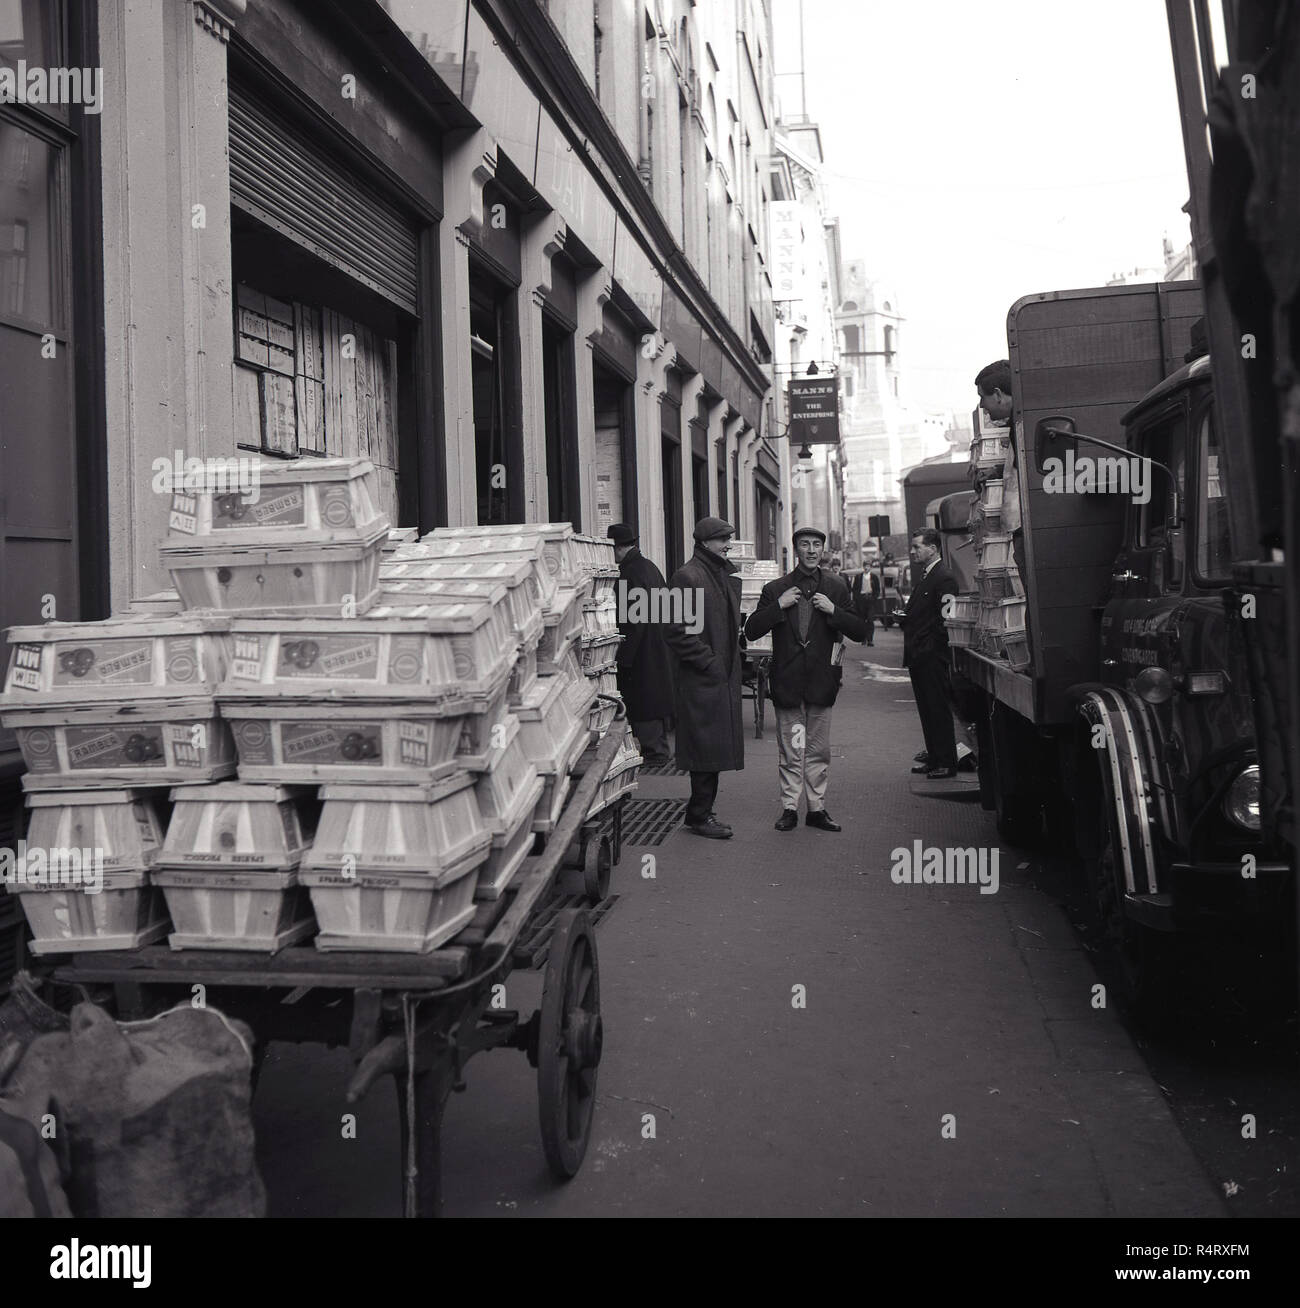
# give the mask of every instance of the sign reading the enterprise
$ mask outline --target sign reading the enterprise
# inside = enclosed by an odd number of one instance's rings
[[[792,442],[807,444],[825,443],[836,444],[839,440],[838,413],[838,377],[809,376],[789,379],[789,435]]]

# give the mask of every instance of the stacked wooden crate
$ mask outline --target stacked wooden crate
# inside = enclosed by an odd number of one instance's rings
[[[764,586],[781,575],[776,561],[756,559],[753,542],[736,540],[732,542],[728,557],[738,567],[741,584],[741,620],[742,630],[745,620],[756,610]],[[772,654],[772,637],[770,632],[765,636],[745,643],[745,652],[753,654]]]
[[[949,623],[950,644],[973,643],[980,652],[1006,659],[1012,668],[1022,669],[1029,664],[1024,589],[1013,554],[1012,533],[1003,526],[1004,465],[1010,454],[1011,429],[984,422],[971,443],[971,471],[978,498],[972,512],[972,537],[980,563],[977,575],[979,608],[972,641],[961,639],[970,633],[966,626],[957,627],[958,639],[954,640],[954,625]]]
[[[18,895],[34,937],[31,948],[36,954],[136,947],[161,938],[169,929],[166,909],[149,876],[160,849],[166,789],[175,784],[202,785],[234,774],[235,754],[229,727],[219,716],[215,695],[226,670],[228,621],[220,617],[157,617],[135,613],[97,623],[53,623],[9,629],[10,658],[0,716],[15,732],[28,770],[23,779],[31,818],[25,846],[17,852],[8,890]]]

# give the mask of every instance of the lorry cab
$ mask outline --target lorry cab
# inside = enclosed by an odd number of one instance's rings
[[[1084,717],[1105,732],[1107,743],[1106,791],[1119,829],[1115,860],[1124,873],[1126,909],[1133,918],[1163,930],[1191,928],[1220,916],[1268,914],[1287,864],[1261,841],[1258,773],[1249,690],[1241,658],[1234,649],[1224,600],[1232,584],[1230,545],[1209,359],[1201,356],[1171,375],[1124,415],[1130,464],[1123,533],[1101,617],[1099,687],[1080,687]]]

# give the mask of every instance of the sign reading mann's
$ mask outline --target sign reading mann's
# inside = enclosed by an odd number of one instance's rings
[[[789,385],[789,437],[794,444],[837,444],[839,440],[838,413],[838,378],[833,376],[807,376],[791,378]]]

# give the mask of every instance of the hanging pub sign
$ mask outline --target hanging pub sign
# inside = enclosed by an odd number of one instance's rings
[[[795,444],[837,444],[839,440],[838,411],[838,378],[834,376],[815,375],[791,378],[789,382],[789,438]]]

